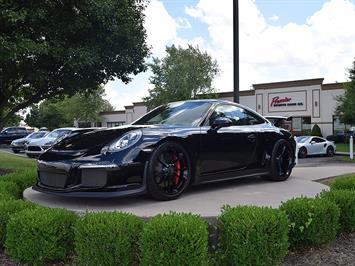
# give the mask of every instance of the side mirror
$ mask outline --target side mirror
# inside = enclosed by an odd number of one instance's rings
[[[232,125],[232,120],[230,118],[224,117],[217,117],[213,122],[210,129],[209,128],[209,132],[215,132],[219,130],[220,128],[224,127],[228,127]]]
[[[312,145],[316,143],[315,141],[311,141],[311,143]]]

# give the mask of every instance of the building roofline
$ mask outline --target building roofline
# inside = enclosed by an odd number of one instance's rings
[[[142,100],[141,102],[133,102],[133,106],[145,106],[145,104]]]
[[[344,89],[344,85],[348,84],[350,82],[338,82],[334,83],[322,84],[322,85],[321,89],[324,90],[331,90]]]
[[[302,86],[321,85],[323,82],[324,78],[317,78],[315,79],[310,79],[296,80],[288,81],[274,82],[268,83],[254,84],[252,85],[255,90],[260,89],[274,89],[279,88],[298,87]]]
[[[125,110],[118,110],[114,111],[106,111],[98,113],[101,115],[114,114],[125,114]]]

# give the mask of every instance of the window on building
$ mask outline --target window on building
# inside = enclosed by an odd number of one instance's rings
[[[309,116],[305,116],[303,117],[292,117],[292,131],[297,134],[308,135],[310,134],[311,130],[311,117]]]
[[[114,127],[123,125],[126,123],[123,121],[119,121],[117,122],[107,122],[107,127]]]

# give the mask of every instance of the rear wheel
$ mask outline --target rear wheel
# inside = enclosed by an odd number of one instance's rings
[[[335,149],[331,146],[329,146],[326,151],[326,155],[329,157],[333,157],[335,153],[334,150]]]
[[[149,162],[149,166],[147,176],[147,186],[148,194],[155,199],[160,200],[172,200],[178,198],[187,188],[191,179],[191,162],[188,154],[182,145],[177,142],[169,141],[170,142],[165,142],[159,145],[153,152]]]
[[[307,156],[307,149],[305,147],[301,147],[298,152],[298,157],[301,158],[306,158]]]
[[[270,165],[270,175],[266,176],[267,179],[277,181],[283,181],[287,179],[290,175],[292,171],[292,169],[294,165],[294,155],[293,150],[289,142],[285,140],[281,139],[283,140],[278,140],[274,146],[272,153]]]

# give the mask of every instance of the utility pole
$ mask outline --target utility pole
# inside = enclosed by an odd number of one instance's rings
[[[233,98],[234,102],[239,103],[239,17],[238,0],[233,0],[233,69],[234,67],[233,74],[233,81],[234,89]]]

